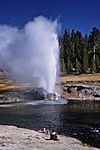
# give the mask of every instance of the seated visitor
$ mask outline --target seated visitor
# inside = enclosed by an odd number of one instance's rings
[[[57,137],[57,135],[55,131],[53,129],[52,132],[50,134],[50,140],[58,140]]]

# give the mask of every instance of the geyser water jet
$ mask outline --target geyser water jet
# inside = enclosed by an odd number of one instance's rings
[[[50,93],[55,91],[55,87],[57,72],[59,64],[59,47],[57,35],[57,30],[58,26],[57,21],[51,21],[42,16],[37,17],[33,19],[35,20],[29,22],[25,25],[23,29],[18,29],[17,27],[13,27],[6,25],[0,25],[0,68],[7,69],[17,81],[27,82],[31,82],[32,81],[36,78],[38,78],[38,87],[42,87]]]

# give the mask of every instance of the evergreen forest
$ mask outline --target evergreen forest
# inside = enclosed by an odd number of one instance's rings
[[[73,74],[90,73],[100,73],[100,30],[98,28],[94,27],[93,27],[91,32],[90,32],[88,36],[87,34],[83,36],[81,32],[80,31],[76,31],[76,33],[73,28],[71,31],[68,28],[67,30],[65,29],[64,33],[60,36],[59,37],[60,53],[61,71],[64,74]]]

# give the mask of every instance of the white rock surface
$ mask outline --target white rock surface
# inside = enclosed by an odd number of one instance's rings
[[[12,126],[0,125],[0,150],[100,150],[98,149],[93,147],[83,146],[81,142],[79,140],[72,138],[59,135],[59,141],[55,141],[49,140],[49,135],[46,135],[42,133],[36,132],[32,130],[20,128],[18,128],[14,126]]]

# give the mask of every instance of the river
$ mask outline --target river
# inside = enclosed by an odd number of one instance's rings
[[[49,101],[44,103],[40,101],[31,101],[27,103],[18,103],[14,105],[7,107],[1,107],[0,110],[0,124],[13,125],[20,127],[37,130],[40,130],[46,127],[50,130],[55,129],[58,134],[69,136],[76,138],[80,140],[84,143],[100,148],[100,102],[93,102],[87,101],[83,102],[75,101],[69,102],[57,103],[52,103]]]

